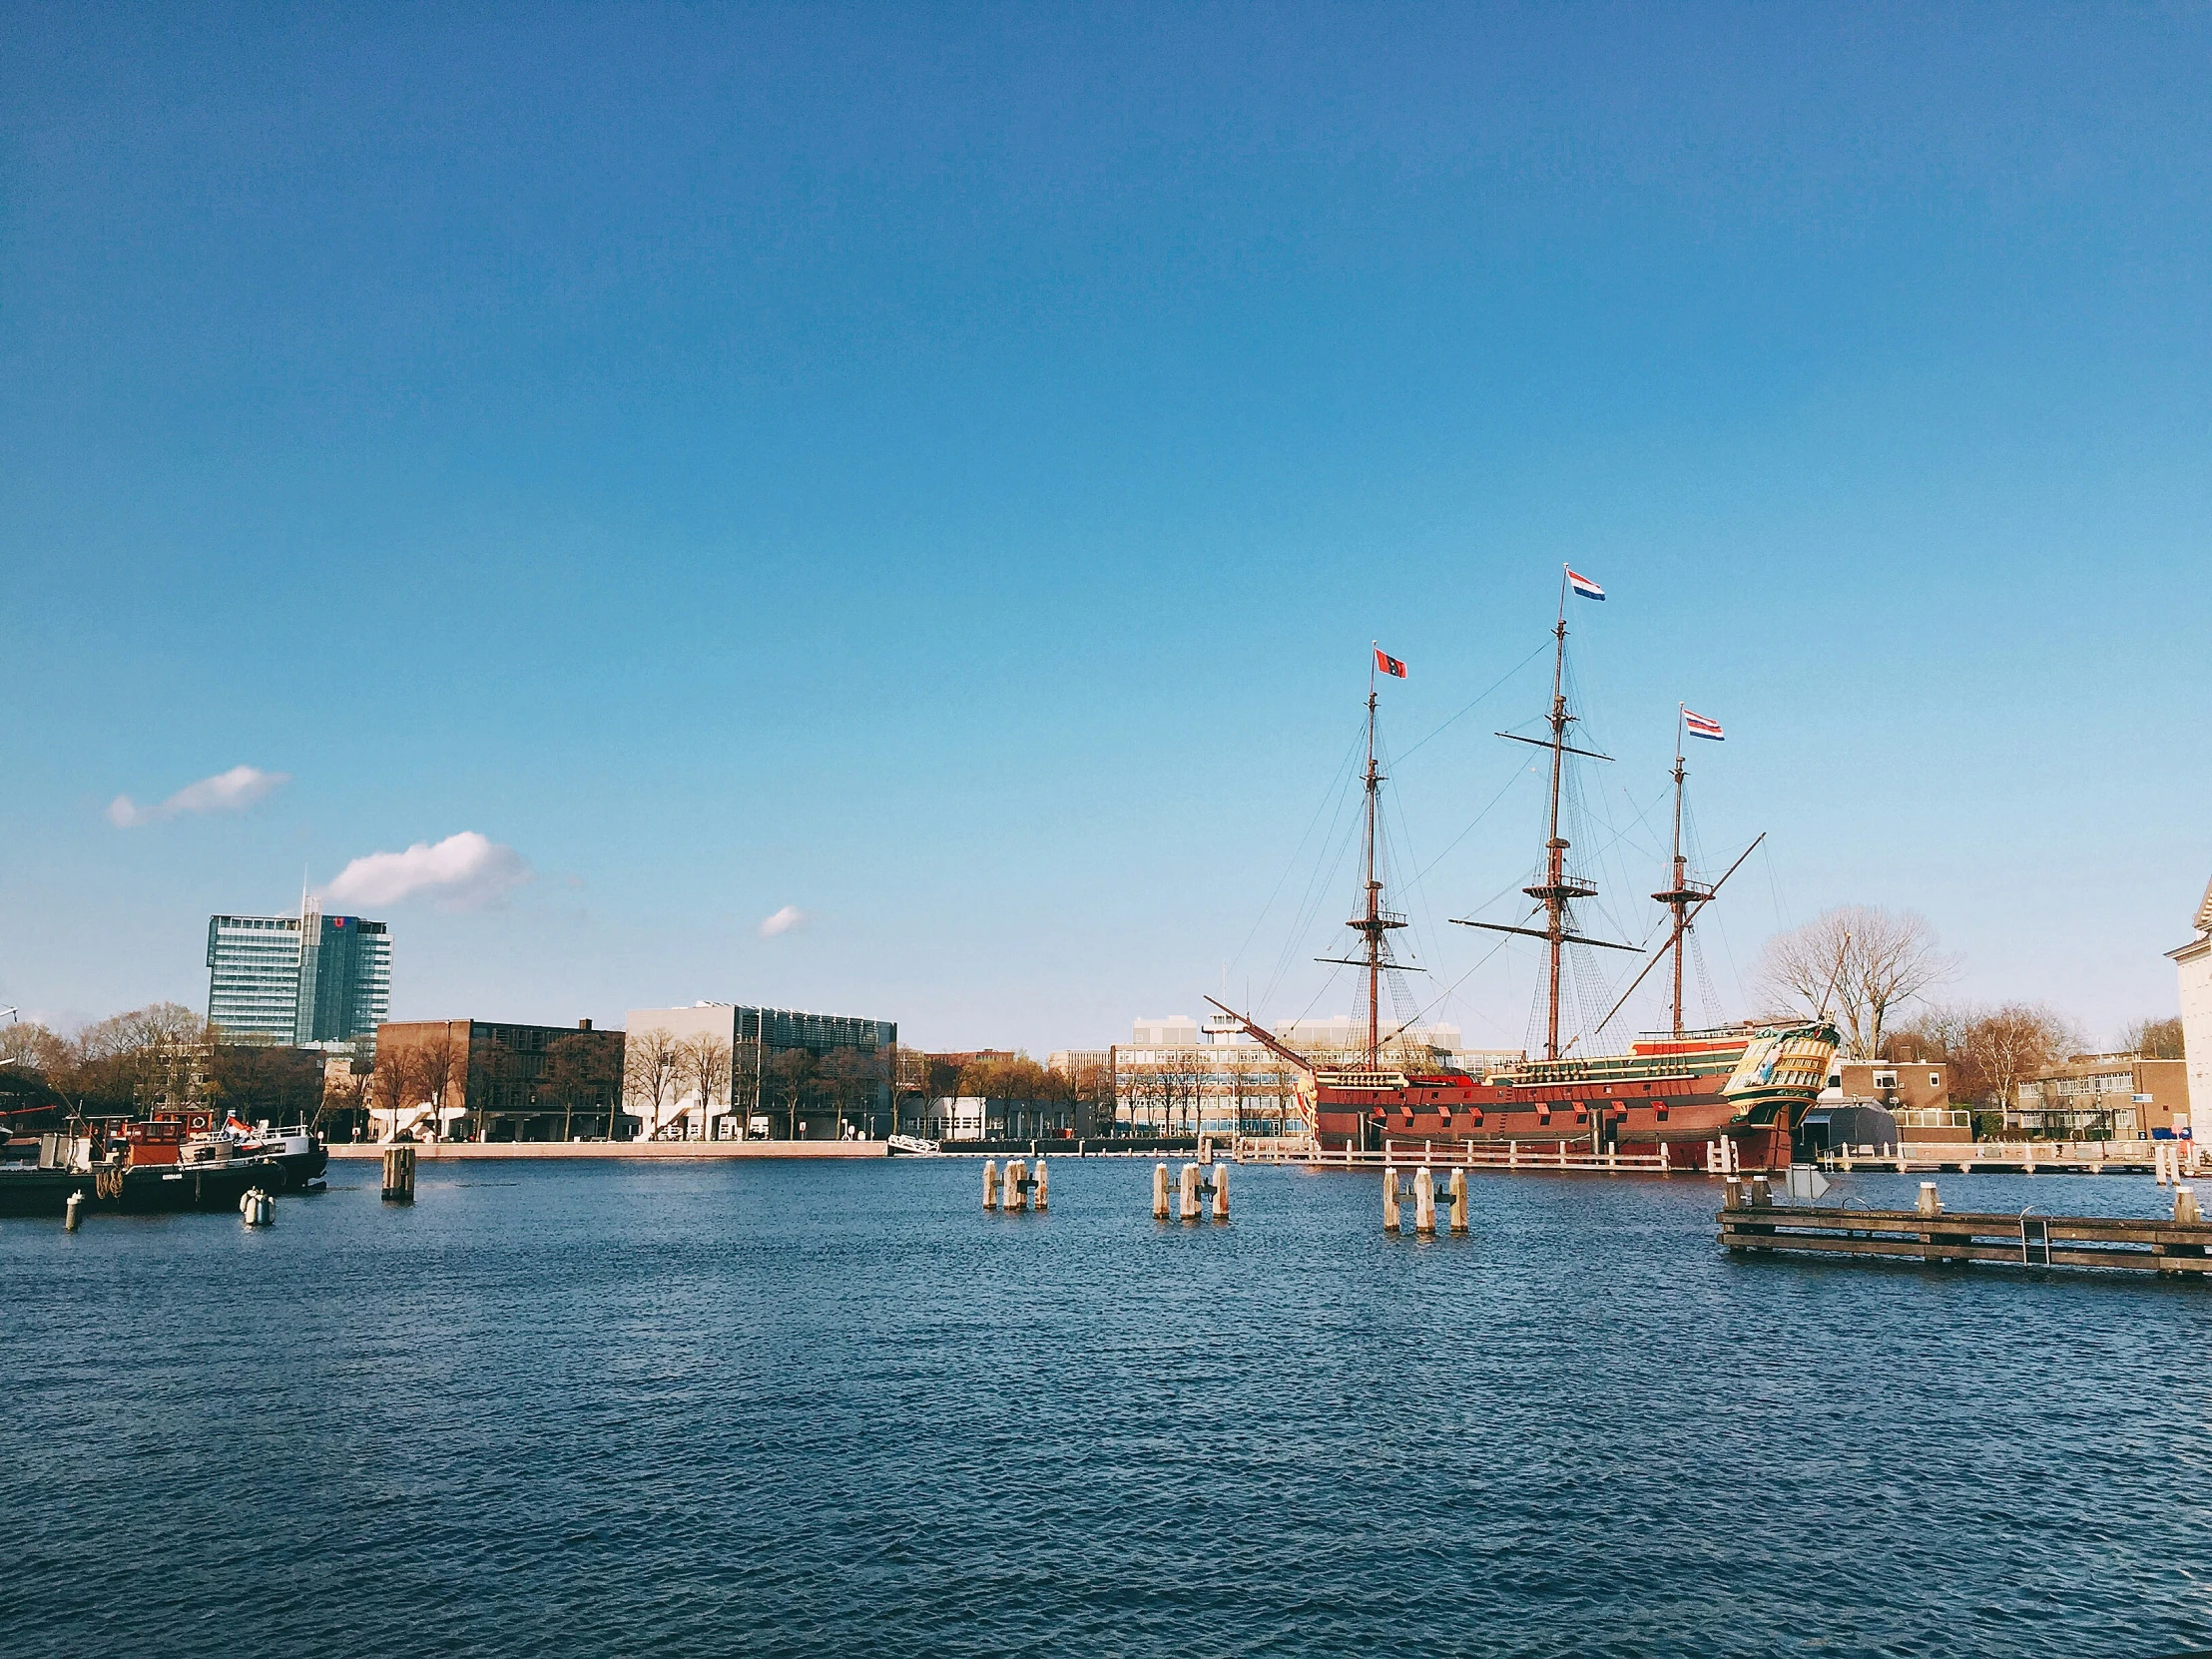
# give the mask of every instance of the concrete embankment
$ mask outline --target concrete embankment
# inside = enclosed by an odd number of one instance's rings
[[[689,1161],[740,1159],[883,1159],[888,1145],[881,1141],[752,1141],[628,1142],[487,1142],[417,1143],[417,1156],[424,1164],[453,1160],[602,1160]],[[328,1148],[332,1160],[379,1160],[385,1148],[375,1143],[339,1143]]]

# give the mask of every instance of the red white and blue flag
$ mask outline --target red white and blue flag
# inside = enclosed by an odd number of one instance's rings
[[[1598,583],[1573,571],[1570,566],[1566,570],[1567,582],[1572,591],[1578,596],[1602,602],[1606,597],[1603,589]]]
[[[1406,677],[1406,667],[1402,661],[1389,656],[1377,647],[1376,652],[1376,668],[1381,673],[1401,679]]]
[[[1709,718],[1689,711],[1685,708],[1682,712],[1688,736],[1716,741],[1724,741],[1724,732],[1719,722]]]

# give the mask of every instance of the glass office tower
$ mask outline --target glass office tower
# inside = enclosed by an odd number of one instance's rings
[[[229,1033],[258,1035],[296,1046],[372,1038],[389,1009],[391,946],[386,923],[349,916],[325,916],[310,899],[300,916],[216,915],[210,918],[207,959],[211,977],[207,1018]]]

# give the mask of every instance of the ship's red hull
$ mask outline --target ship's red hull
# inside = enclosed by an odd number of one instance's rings
[[[1453,1074],[1412,1075],[1398,1088],[1340,1088],[1324,1080],[1317,1089],[1316,1129],[1323,1149],[1379,1148],[1384,1140],[1531,1147],[1567,1143],[1568,1150],[1657,1153],[1664,1144],[1672,1166],[1704,1168],[1710,1147],[1724,1138],[1732,1142],[1733,1165],[1746,1170],[1783,1169],[1790,1164],[1794,1117],[1787,1109],[1768,1113],[1769,1122],[1749,1121],[1722,1091],[1731,1077],[1730,1067],[1690,1075],[1552,1084],[1488,1083]]]

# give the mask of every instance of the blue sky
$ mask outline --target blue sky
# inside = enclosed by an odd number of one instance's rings
[[[1608,887],[1656,886],[1641,812],[1663,786],[1677,700],[1724,719],[1730,740],[1693,758],[1700,827],[1716,854],[1769,830],[1707,942],[1724,1003],[1771,930],[1841,901],[1919,908],[1961,959],[1954,996],[2047,999],[2099,1037],[2175,1002],[2168,962],[2212,867],[2204,726],[2212,477],[2212,19],[2200,8],[1450,7],[528,9],[9,8],[0,63],[0,559],[9,787],[0,799],[0,1000],[70,1021],[161,996],[202,1003],[207,913],[287,906],[367,856],[483,836],[482,879],[392,898],[397,1014],[566,1019],[707,996],[875,1014],[929,1046],[1100,1044],[1227,983],[1277,1017],[1351,1009],[1316,955],[1350,881],[1297,933],[1301,838],[1355,734],[1371,638],[1412,666],[1385,694],[1385,737],[1404,752],[1541,645],[1564,560],[1606,583],[1574,637],[1614,845]],[[1471,1041],[1520,1042],[1530,967],[1445,924],[1513,883],[1536,853],[1538,801],[1491,730],[1539,712],[1540,664],[1411,754],[1392,780],[1425,955]],[[286,778],[238,810],[145,810],[242,765]]]

